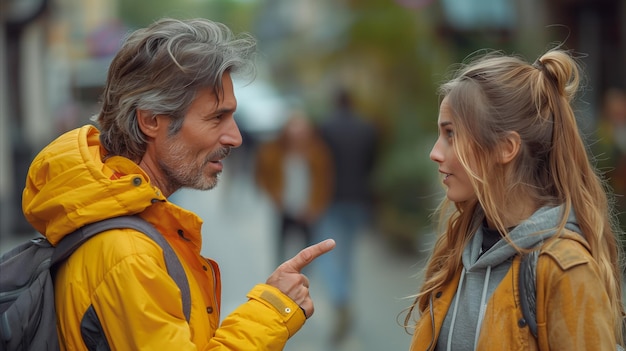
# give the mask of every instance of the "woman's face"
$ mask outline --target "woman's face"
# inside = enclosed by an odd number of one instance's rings
[[[465,169],[460,162],[455,152],[453,143],[455,140],[454,134],[455,128],[452,117],[452,111],[448,104],[447,96],[441,103],[438,121],[438,138],[430,153],[430,159],[439,164],[439,171],[443,176],[443,183],[447,188],[447,197],[450,201],[457,202],[464,202],[475,198],[475,193],[467,173]]]

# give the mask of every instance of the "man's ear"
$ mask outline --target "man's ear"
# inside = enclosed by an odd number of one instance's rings
[[[500,148],[501,149],[499,162],[502,164],[506,164],[513,160],[519,154],[521,147],[521,138],[519,134],[514,131],[510,131],[501,143]]]
[[[157,135],[162,123],[161,119],[156,116],[151,112],[146,110],[138,109],[136,110],[137,120],[138,124],[141,131],[147,136],[154,139]]]

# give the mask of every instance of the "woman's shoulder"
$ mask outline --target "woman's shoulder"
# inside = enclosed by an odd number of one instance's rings
[[[542,256],[549,257],[559,265],[562,270],[567,270],[575,266],[588,263],[593,259],[590,253],[588,243],[582,235],[568,230],[565,230],[561,235],[549,241],[541,248],[540,261]]]

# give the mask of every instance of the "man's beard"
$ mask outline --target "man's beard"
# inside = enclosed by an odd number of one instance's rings
[[[207,176],[204,171],[208,164],[213,160],[225,158],[231,151],[231,147],[225,147],[211,153],[199,164],[196,162],[189,163],[189,160],[196,160],[196,158],[180,143],[174,141],[169,145],[167,157],[160,157],[157,161],[167,181],[168,188],[173,191],[183,188],[189,188],[199,190],[209,190],[214,188],[217,184],[221,172],[216,172]]]

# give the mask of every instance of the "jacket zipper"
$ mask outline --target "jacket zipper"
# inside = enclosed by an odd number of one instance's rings
[[[218,306],[217,291],[217,282],[216,273],[212,263],[211,262],[207,260],[207,264],[210,266],[212,274],[213,284],[213,303],[217,312],[218,316],[219,317],[221,313],[220,309],[221,309],[219,305]],[[221,318],[218,318],[218,324],[220,319]],[[220,325],[216,326],[217,327]]]

